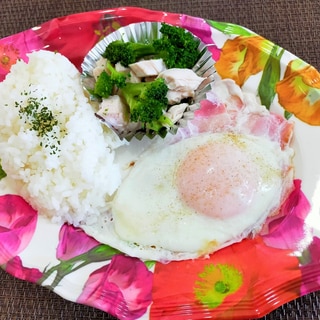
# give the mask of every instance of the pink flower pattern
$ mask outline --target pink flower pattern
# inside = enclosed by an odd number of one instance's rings
[[[23,266],[21,258],[17,256],[12,259],[6,263],[5,270],[12,275],[17,278],[28,281],[34,283],[35,283],[41,278],[43,274],[42,273],[39,269],[35,268],[31,268],[25,267]]]
[[[57,258],[60,260],[68,260],[87,252],[93,248],[99,245],[100,243],[91,237],[88,236],[81,228],[77,228],[71,225],[65,224],[61,227],[59,234],[59,243],[57,249]]]
[[[282,207],[280,212],[276,217],[270,218],[270,221],[267,221],[263,237],[264,242],[269,246],[276,248],[298,250],[299,248],[299,243],[305,239],[306,235],[310,230],[306,230],[306,227],[304,221],[310,210],[310,204],[301,190],[301,180],[294,180],[294,189],[286,200]]]
[[[77,302],[87,304],[109,312],[121,319],[136,319],[142,316],[146,311],[152,300],[151,292],[152,286],[152,272],[148,270],[145,264],[138,259],[125,256],[120,254],[113,257],[110,264],[106,265],[92,273],[89,277],[80,296],[78,297]]]
[[[41,39],[37,36],[33,30],[27,30],[17,34],[0,40],[0,82],[4,79],[6,74],[8,73],[12,65],[19,59],[26,61],[28,60],[27,54],[33,51],[37,50],[43,46]]]
[[[22,197],[15,195],[7,195],[0,196],[0,265],[6,263],[25,249],[28,245],[35,231],[37,220],[37,213]]]

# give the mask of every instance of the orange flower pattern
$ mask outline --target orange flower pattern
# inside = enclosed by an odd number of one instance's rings
[[[273,45],[271,42],[258,35],[254,35],[252,36],[239,36],[233,39],[230,39],[226,41],[221,50],[220,58],[215,65],[217,71],[222,78],[231,78],[241,87],[251,75],[254,75],[263,70],[272,49]]]
[[[299,119],[311,125],[320,125],[320,73],[313,67],[297,59],[298,60],[293,60],[289,63],[285,72],[283,80],[279,81],[276,86],[276,90],[278,94],[279,103],[289,112],[295,115]]]

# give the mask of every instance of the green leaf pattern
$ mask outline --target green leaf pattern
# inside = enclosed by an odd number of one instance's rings
[[[274,45],[272,49],[269,57],[264,68],[258,89],[258,92],[262,105],[266,106],[269,110],[276,94],[275,85],[280,79],[280,60],[285,50],[276,45]]]

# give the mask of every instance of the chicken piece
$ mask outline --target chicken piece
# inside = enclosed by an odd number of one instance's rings
[[[192,91],[182,91],[172,90],[168,90],[167,96],[169,105],[173,105],[177,104],[181,102],[181,100],[188,98],[193,98],[195,94],[195,91],[191,90]]]
[[[117,95],[112,95],[105,99],[100,103],[99,109],[96,115],[107,123],[113,127],[118,130],[122,130],[123,128],[127,126],[129,119],[129,113],[126,105],[122,102],[121,98]]]
[[[97,79],[97,78],[101,73],[104,69],[105,70],[106,63],[106,59],[102,57],[96,62],[96,65],[94,69],[92,71],[93,77],[94,77],[96,81]]]
[[[114,67],[116,71],[121,72],[128,73],[130,72],[130,68],[126,67],[125,67],[119,62],[115,64]]]
[[[188,108],[189,104],[187,103],[183,103],[172,106],[168,111],[167,111],[165,115],[174,123],[175,123],[182,118],[185,111]]]
[[[168,86],[169,90],[182,91],[190,92],[191,91],[195,91],[199,86],[205,78],[198,76],[193,70],[189,69],[170,68],[172,69],[170,69],[164,70],[164,71],[160,73],[158,77],[163,78]]]
[[[126,81],[132,83],[137,83],[141,82],[141,78],[137,77],[132,71],[129,67],[125,67],[119,62],[115,64],[115,68],[118,72],[122,72],[127,74],[130,76],[128,76]]]
[[[182,127],[186,125],[188,120],[192,120],[194,117],[194,112],[200,108],[200,104],[198,103],[197,103],[190,105],[187,103],[181,103],[173,106],[169,108],[169,110],[164,114],[170,119],[171,119],[173,123],[179,123],[179,126]]]
[[[138,77],[134,72],[130,71],[129,76],[127,80],[127,82],[132,83],[140,83],[142,80],[142,78]]]
[[[158,74],[167,69],[162,59],[151,59],[149,60],[142,60],[135,63],[129,65],[130,69],[134,72],[136,76],[141,78],[160,75]]]

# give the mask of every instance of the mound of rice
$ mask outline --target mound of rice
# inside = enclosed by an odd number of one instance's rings
[[[0,105],[0,154],[1,164],[9,179],[14,181],[16,192],[26,199],[39,213],[48,217],[57,222],[67,222],[77,225],[84,223],[90,224],[96,221],[98,216],[106,210],[106,202],[120,184],[121,176],[119,167],[114,163],[114,151],[121,143],[114,135],[105,131],[95,116],[91,106],[84,95],[80,81],[80,74],[67,58],[57,53],[43,50],[29,54],[29,63],[18,61],[12,68],[10,73],[0,85],[1,100]],[[41,134],[41,130],[49,129],[47,125],[35,127],[32,116],[28,115],[28,105],[38,108],[38,116],[43,107],[48,108],[56,121],[52,128]]]

